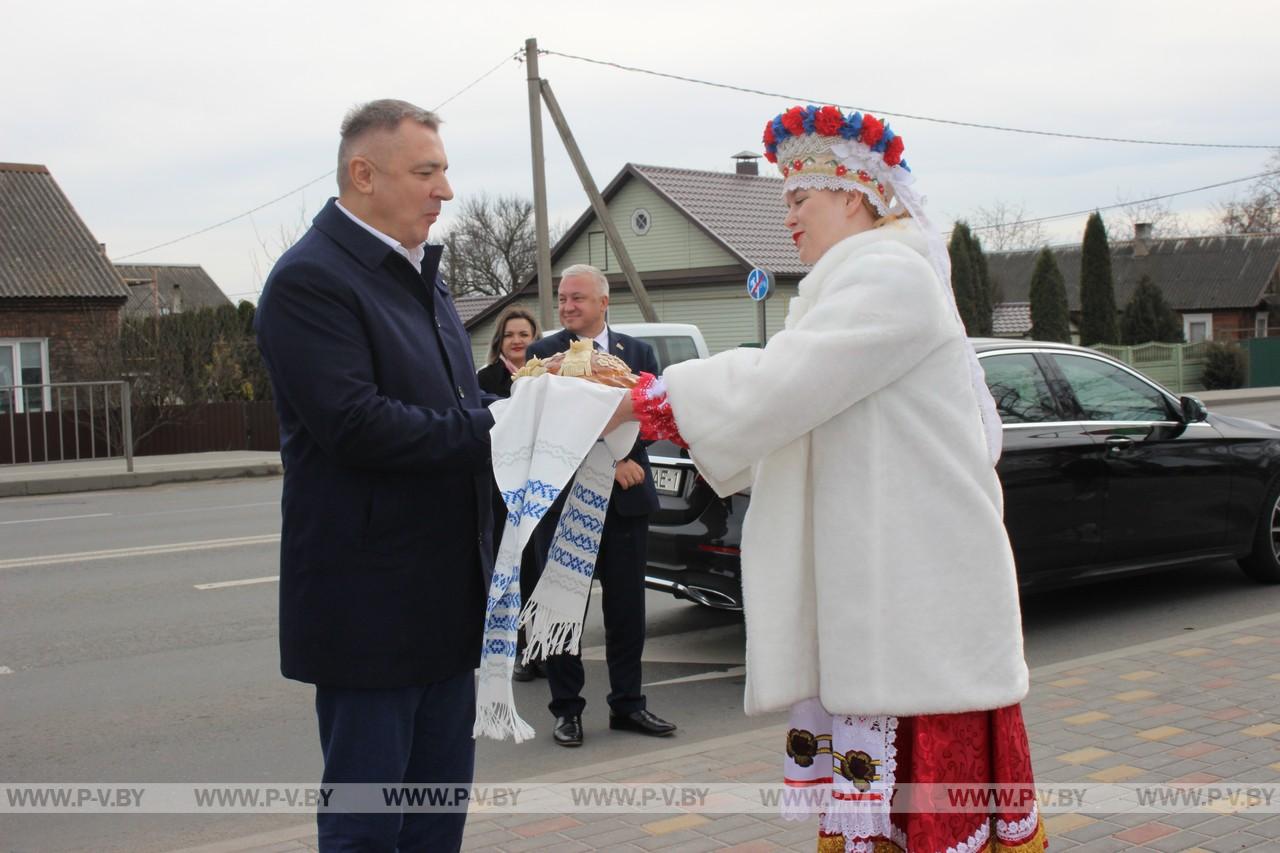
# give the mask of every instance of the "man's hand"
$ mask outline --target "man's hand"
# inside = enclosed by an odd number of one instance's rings
[[[625,490],[644,482],[645,476],[644,469],[636,462],[630,459],[623,459],[618,462],[615,468],[615,481]]]

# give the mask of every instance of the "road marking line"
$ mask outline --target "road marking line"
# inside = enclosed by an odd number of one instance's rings
[[[196,590],[207,590],[231,587],[275,582],[279,581],[279,575],[231,581],[200,584],[193,585]]]
[[[114,515],[112,513],[95,513],[91,514],[86,514],[55,517],[50,517],[31,519],[4,521],[0,525],[8,525],[34,523],[66,520],[92,518],[107,517]]]
[[[0,560],[0,570],[132,557],[136,557],[267,544],[281,541],[279,533],[264,535],[211,540],[205,540],[108,550],[60,554],[4,560]]]
[[[267,506],[280,506],[280,500],[256,502],[232,505],[222,505],[202,507],[196,507],[180,509],[121,514],[121,517],[140,517],[213,511],[220,510],[231,510]]]
[[[4,666],[0,666],[0,675],[14,674],[14,672],[11,668]]]
[[[721,679],[737,677],[745,674],[746,666],[738,666],[724,671],[712,671],[660,681],[645,683],[642,687],[651,687]]]

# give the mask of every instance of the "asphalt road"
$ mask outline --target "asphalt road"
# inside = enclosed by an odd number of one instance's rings
[[[276,646],[276,591],[279,479],[211,483],[0,501],[0,780],[8,782],[312,782],[321,772],[310,688],[279,677]],[[1027,657],[1033,667],[1272,612],[1280,605],[1280,588],[1253,585],[1232,563],[1217,563],[1024,599]],[[742,620],[650,592],[645,674],[650,709],[680,724],[679,742],[693,742],[780,722],[783,717],[747,718],[742,712]],[[224,839],[304,822],[298,815],[154,816],[0,815],[0,851],[157,850]],[[545,681],[515,685],[518,708],[538,730],[537,740],[518,746],[483,741],[478,745],[477,777],[486,781],[514,780],[607,760],[657,745],[644,737],[607,731],[600,609],[594,606],[584,637],[587,665],[586,745],[573,751],[552,744]],[[1279,402],[1222,411],[1280,423]]]

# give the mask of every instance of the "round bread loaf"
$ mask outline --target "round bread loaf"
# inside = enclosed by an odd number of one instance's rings
[[[514,375],[515,379],[547,373],[581,378],[611,387],[632,388],[640,381],[623,360],[606,352],[595,351],[590,340],[579,340],[571,343],[569,350],[551,356],[546,359],[532,358]]]

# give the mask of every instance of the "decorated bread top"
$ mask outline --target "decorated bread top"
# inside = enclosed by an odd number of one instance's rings
[[[577,377],[612,387],[629,388],[634,387],[638,380],[623,360],[606,352],[594,350],[591,340],[579,340],[571,343],[569,350],[556,354],[545,359],[532,358],[514,375],[514,379],[525,377],[534,377],[547,373],[568,377]]]

